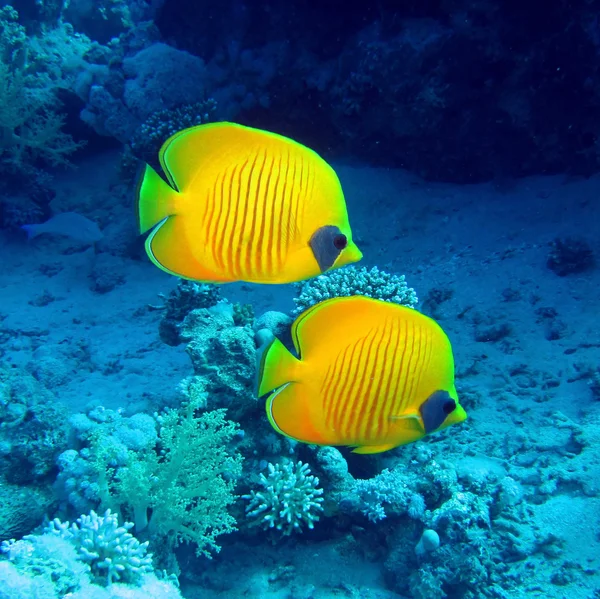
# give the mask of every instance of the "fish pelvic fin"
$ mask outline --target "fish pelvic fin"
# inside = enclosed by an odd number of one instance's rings
[[[294,381],[296,374],[297,368],[300,362],[297,358],[292,355],[279,339],[274,338],[264,351],[261,358],[258,373],[258,388],[257,390],[258,398],[288,383]]]
[[[383,452],[388,451],[398,446],[397,444],[389,443],[387,444],[377,445],[363,446],[359,446],[352,450],[352,453],[359,454],[374,454]]]
[[[139,230],[140,234],[145,233],[170,216],[176,214],[179,197],[178,192],[162,179],[160,175],[149,165],[146,165],[142,172],[138,182],[137,191],[137,217]]]

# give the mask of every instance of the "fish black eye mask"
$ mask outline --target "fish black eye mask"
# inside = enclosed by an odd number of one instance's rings
[[[452,413],[456,408],[456,402],[452,399],[447,391],[439,390],[431,394],[425,402],[421,406],[419,410],[421,415],[426,433],[431,433],[441,426],[448,415]]]
[[[318,228],[310,239],[309,244],[321,271],[324,272],[330,269],[334,264],[340,254],[347,246],[348,241],[346,237],[337,226],[329,225]]]

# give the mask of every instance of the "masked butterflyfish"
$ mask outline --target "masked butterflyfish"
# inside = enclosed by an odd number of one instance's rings
[[[411,308],[362,296],[328,299],[303,312],[292,324],[292,337],[298,359],[277,338],[263,351],[259,371],[259,396],[272,392],[266,401],[267,417],[276,431],[299,441],[321,445],[353,446],[356,453],[378,453],[415,441],[429,434],[465,420],[467,416],[458,399],[454,381],[454,362],[450,341],[439,325],[432,319]]]
[[[140,233],[150,232],[146,240],[146,250],[152,262],[165,271],[183,278],[214,283],[238,281],[261,283],[290,283],[319,275],[326,271],[360,260],[363,255],[353,241],[343,191],[336,173],[317,153],[288,138],[272,133],[231,123],[222,122],[202,125],[180,131],[168,139],[160,149],[159,160],[168,182],[147,164],[138,183],[138,218]]]

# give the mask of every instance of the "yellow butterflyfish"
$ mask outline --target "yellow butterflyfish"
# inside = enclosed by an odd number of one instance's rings
[[[360,260],[362,255],[353,240],[342,187],[336,173],[317,153],[288,138],[272,133],[231,123],[222,122],[202,125],[178,132],[167,140],[160,149],[159,160],[168,182],[147,164],[138,184],[138,220],[141,234],[150,231],[146,241],[146,251],[152,262],[165,271],[183,278],[214,283],[241,281],[259,283],[289,283],[313,277],[335,268]]]
[[[450,341],[439,325],[432,319],[411,308],[362,296],[327,299],[303,312],[292,324],[292,337],[298,357],[293,356],[277,338],[264,350],[259,371],[259,396],[272,392],[266,404],[268,418],[276,431],[302,442],[323,445],[353,446],[356,453],[378,453],[415,441],[429,434],[465,420],[467,416],[458,399],[454,379],[454,362]]]

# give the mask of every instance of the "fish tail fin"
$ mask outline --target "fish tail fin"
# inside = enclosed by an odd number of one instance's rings
[[[279,339],[275,338],[265,349],[261,357],[258,374],[258,396],[260,397],[294,380],[296,371],[300,361],[295,357],[290,352]]]
[[[27,239],[30,240],[34,238],[38,235],[39,235],[38,228],[36,225],[32,224],[26,224],[21,226],[21,229],[25,231],[27,234]]]
[[[164,219],[176,213],[176,209],[179,194],[167,183],[160,176],[150,165],[146,165],[141,174],[138,181],[137,192],[137,215],[140,234],[147,232]]]

